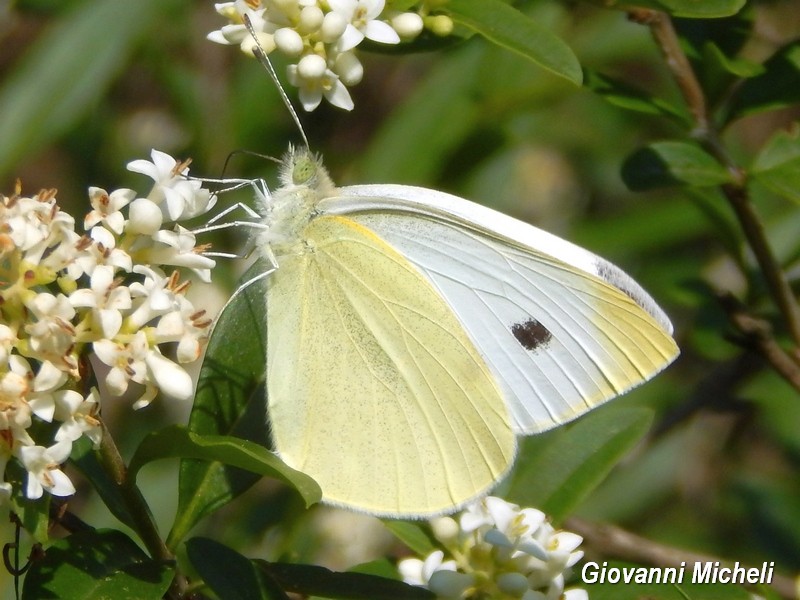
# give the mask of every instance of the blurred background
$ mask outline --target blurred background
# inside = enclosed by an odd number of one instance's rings
[[[773,561],[784,575],[800,571],[800,396],[760,361],[736,345],[714,291],[727,290],[758,304],[764,290],[751,289],[728,256],[719,223],[707,217],[709,201],[725,211],[721,198],[692,198],[676,188],[639,194],[627,190],[619,173],[627,155],[646,142],[684,135],[674,123],[657,116],[623,111],[584,88],[574,87],[523,59],[476,38],[431,53],[363,53],[365,80],[351,90],[356,108],[350,114],[323,104],[315,113],[299,115],[314,149],[320,153],[336,183],[412,183],[443,190],[489,205],[573,241],[619,264],[647,289],[673,319],[682,355],[664,374],[612,404],[644,405],[658,411],[652,432],[579,509],[579,516],[614,523],[662,543],[750,563]],[[196,176],[263,178],[273,187],[277,184],[274,163],[234,152],[244,150],[278,157],[300,137],[273,84],[261,67],[237,49],[209,43],[204,37],[225,23],[206,0],[0,0],[0,192],[10,195],[18,178],[26,194],[57,187],[61,205],[77,217],[88,211],[87,186],[149,190],[147,181],[124,168],[156,147],[180,159],[192,157],[191,173]],[[265,482],[206,523],[206,532],[237,544],[245,554],[308,560],[340,569],[397,550],[377,520],[324,509],[303,513],[296,499]],[[681,101],[647,29],[628,21],[624,13],[573,2],[526,2],[526,9],[570,44],[584,66],[641,86],[654,95]],[[778,254],[796,284],[800,251],[800,209],[759,189],[752,198]],[[759,60],[800,34],[800,13],[794,0],[755,2],[756,30],[744,51]],[[184,422],[189,408],[156,403],[132,415],[128,403],[102,408],[124,452],[130,452],[145,433],[168,422]],[[735,159],[746,165],[774,131],[789,127],[800,115],[797,106],[740,120],[724,134],[724,142]],[[159,464],[144,470],[146,492],[166,532],[175,513],[175,465]],[[69,506],[94,526],[119,526],[85,486]],[[232,262],[215,268],[215,294],[194,286],[218,310],[242,269]],[[227,230],[212,240],[216,250],[234,251],[244,245],[245,233]],[[219,209],[239,201],[252,203],[250,190],[221,196]],[[363,528],[358,547],[350,542],[355,520]],[[4,525],[0,539],[11,542],[14,532]],[[10,575],[0,575],[8,591]]]

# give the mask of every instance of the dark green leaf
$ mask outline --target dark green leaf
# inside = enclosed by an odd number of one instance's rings
[[[704,49],[709,45],[713,45],[723,54],[727,57],[734,57],[738,55],[752,35],[755,19],[755,11],[750,7],[746,7],[732,15],[720,18],[705,19],[691,18],[675,18],[673,22],[676,30],[689,56],[693,60],[695,68],[704,68],[702,62]]]
[[[651,96],[625,83],[614,79],[608,76],[586,69],[584,73],[584,80],[585,86],[604,98],[610,103],[624,109],[647,114],[668,116],[676,119],[685,124],[689,123],[689,115],[680,109],[657,97]]]
[[[189,560],[207,585],[221,598],[228,600],[288,600],[288,596],[272,581],[248,559],[225,545],[206,538],[193,538],[186,545]]]
[[[261,280],[249,286],[231,300],[216,322],[200,374],[194,403],[189,421],[189,431],[202,435],[233,435],[268,446],[266,404],[263,382],[266,365],[265,282]],[[178,512],[169,539],[169,547],[174,547],[202,517],[224,505],[247,489],[258,480],[258,476],[215,462],[183,460],[180,468]],[[262,265],[256,264],[243,276],[242,281],[248,281],[264,270]]]
[[[779,131],[771,138],[763,148],[753,164],[752,171],[753,176],[762,184],[775,193],[796,202],[800,202],[800,128],[796,127],[790,132]]]
[[[274,563],[255,559],[254,563],[286,591],[304,595],[314,595],[335,600],[433,600],[436,596],[427,589],[409,585],[399,581],[367,574],[334,572],[318,566],[296,564]]]
[[[106,600],[110,598],[117,600],[140,600],[144,598],[161,598],[168,589],[174,574],[174,564],[151,560],[133,541],[121,532],[112,530],[92,530],[73,534],[58,541],[46,549],[44,558],[33,563],[25,579],[22,598],[26,600],[77,598],[84,600]]]
[[[506,498],[521,505],[539,508],[558,522],[571,512],[604,478],[613,467],[647,432],[652,418],[652,412],[646,409],[608,407],[591,413],[572,425],[538,436],[526,439]],[[536,439],[545,436],[543,441]]]
[[[386,528],[416,554],[422,556],[426,556],[436,549],[428,533],[419,523],[406,521],[384,519]]]
[[[774,55],[764,64],[765,70],[761,75],[748,79],[737,89],[730,102],[726,122],[760,112],[786,107],[800,102],[800,43],[796,42],[785,47]]]
[[[452,0],[446,5],[454,20],[481,35],[492,42],[524,56],[544,68],[580,86],[582,78],[580,64],[569,46],[547,28],[500,0]]]
[[[17,66],[0,93],[0,174],[7,173],[32,150],[55,138],[92,110],[93,103],[104,95],[119,69],[144,33],[169,5],[161,0],[94,0],[78,4],[75,10],[50,29],[39,36],[39,41]]]
[[[129,476],[135,479],[140,468],[151,461],[167,458],[189,458],[219,462],[266,476],[278,478],[294,488],[304,497],[307,507],[318,501],[321,495],[318,485],[308,476],[289,467],[278,458],[275,454],[258,444],[231,436],[198,435],[181,426],[174,425],[148,435],[138,447],[130,463]]]
[[[622,169],[622,178],[631,190],[640,191],[660,187],[683,185],[700,187],[715,186],[730,182],[732,178],[730,173],[715,159],[697,145],[685,142],[668,142],[655,143],[638,150],[628,157]]]

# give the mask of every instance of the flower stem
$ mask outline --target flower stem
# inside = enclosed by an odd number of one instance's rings
[[[101,419],[102,438],[99,450],[99,457],[102,465],[118,487],[122,498],[133,520],[134,528],[154,560],[175,560],[174,556],[169,550],[160,536],[158,530],[146,501],[135,483],[130,481],[127,475],[127,468],[117,448],[109,431]]]

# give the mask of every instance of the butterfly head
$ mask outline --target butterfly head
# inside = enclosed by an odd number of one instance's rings
[[[320,198],[332,195],[335,188],[320,158],[305,147],[290,147],[283,160],[280,178],[282,186],[286,188],[306,188],[316,193]]]

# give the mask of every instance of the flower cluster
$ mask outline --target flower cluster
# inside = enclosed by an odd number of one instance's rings
[[[250,53],[257,42],[267,55],[276,50],[292,61],[288,69],[289,82],[298,88],[301,102],[305,110],[312,111],[319,105],[323,96],[333,105],[348,110],[354,107],[347,87],[359,83],[363,76],[363,68],[354,50],[365,39],[385,44],[397,44],[402,40],[410,40],[416,37],[426,28],[439,35],[448,35],[454,25],[448,16],[430,14],[429,0],[419,2],[416,12],[391,10],[392,0],[340,0],[236,0],[215,5],[217,12],[230,20],[229,24],[209,34],[208,38],[217,43],[240,45],[243,51]],[[245,16],[249,21],[257,38],[255,40],[245,24]]]
[[[541,511],[529,508],[523,509],[496,497],[488,497],[464,510],[457,519],[446,517],[436,519],[431,522],[434,534],[452,558],[446,560],[443,550],[434,551],[425,560],[405,559],[399,563],[399,571],[407,583],[426,586],[441,599],[467,599],[490,598],[498,600],[585,600],[589,598],[585,590],[579,589],[564,590],[565,572],[582,558],[584,552],[576,550],[583,539],[574,533],[554,530]]]
[[[97,446],[101,439],[99,391],[86,382],[89,365],[104,373],[105,390],[116,397],[126,392],[131,381],[141,385],[144,391],[133,406],[139,408],[151,402],[159,390],[169,397],[186,400],[192,396],[192,379],[179,364],[197,360],[211,321],[184,296],[189,282],[180,282],[177,271],[168,276],[161,267],[174,266],[191,269],[207,282],[215,262],[199,253],[192,233],[173,222],[201,214],[212,207],[216,198],[198,182],[186,179],[187,163],[180,164],[167,155],[154,150],[151,162],[140,160],[129,163],[129,169],[149,176],[156,182],[147,197],[138,197],[134,190],[89,188],[92,209],[83,220],[86,235],[76,233],[74,218],[59,208],[55,190],[46,190],[30,197],[21,195],[20,185],[11,197],[0,195],[0,501],[10,497],[12,485],[4,481],[7,463],[14,457],[27,471],[26,497],[36,499],[47,491],[56,496],[72,495],[74,486],[59,467],[70,455],[73,442],[85,435]],[[166,342],[176,347],[177,363],[162,353]]]

